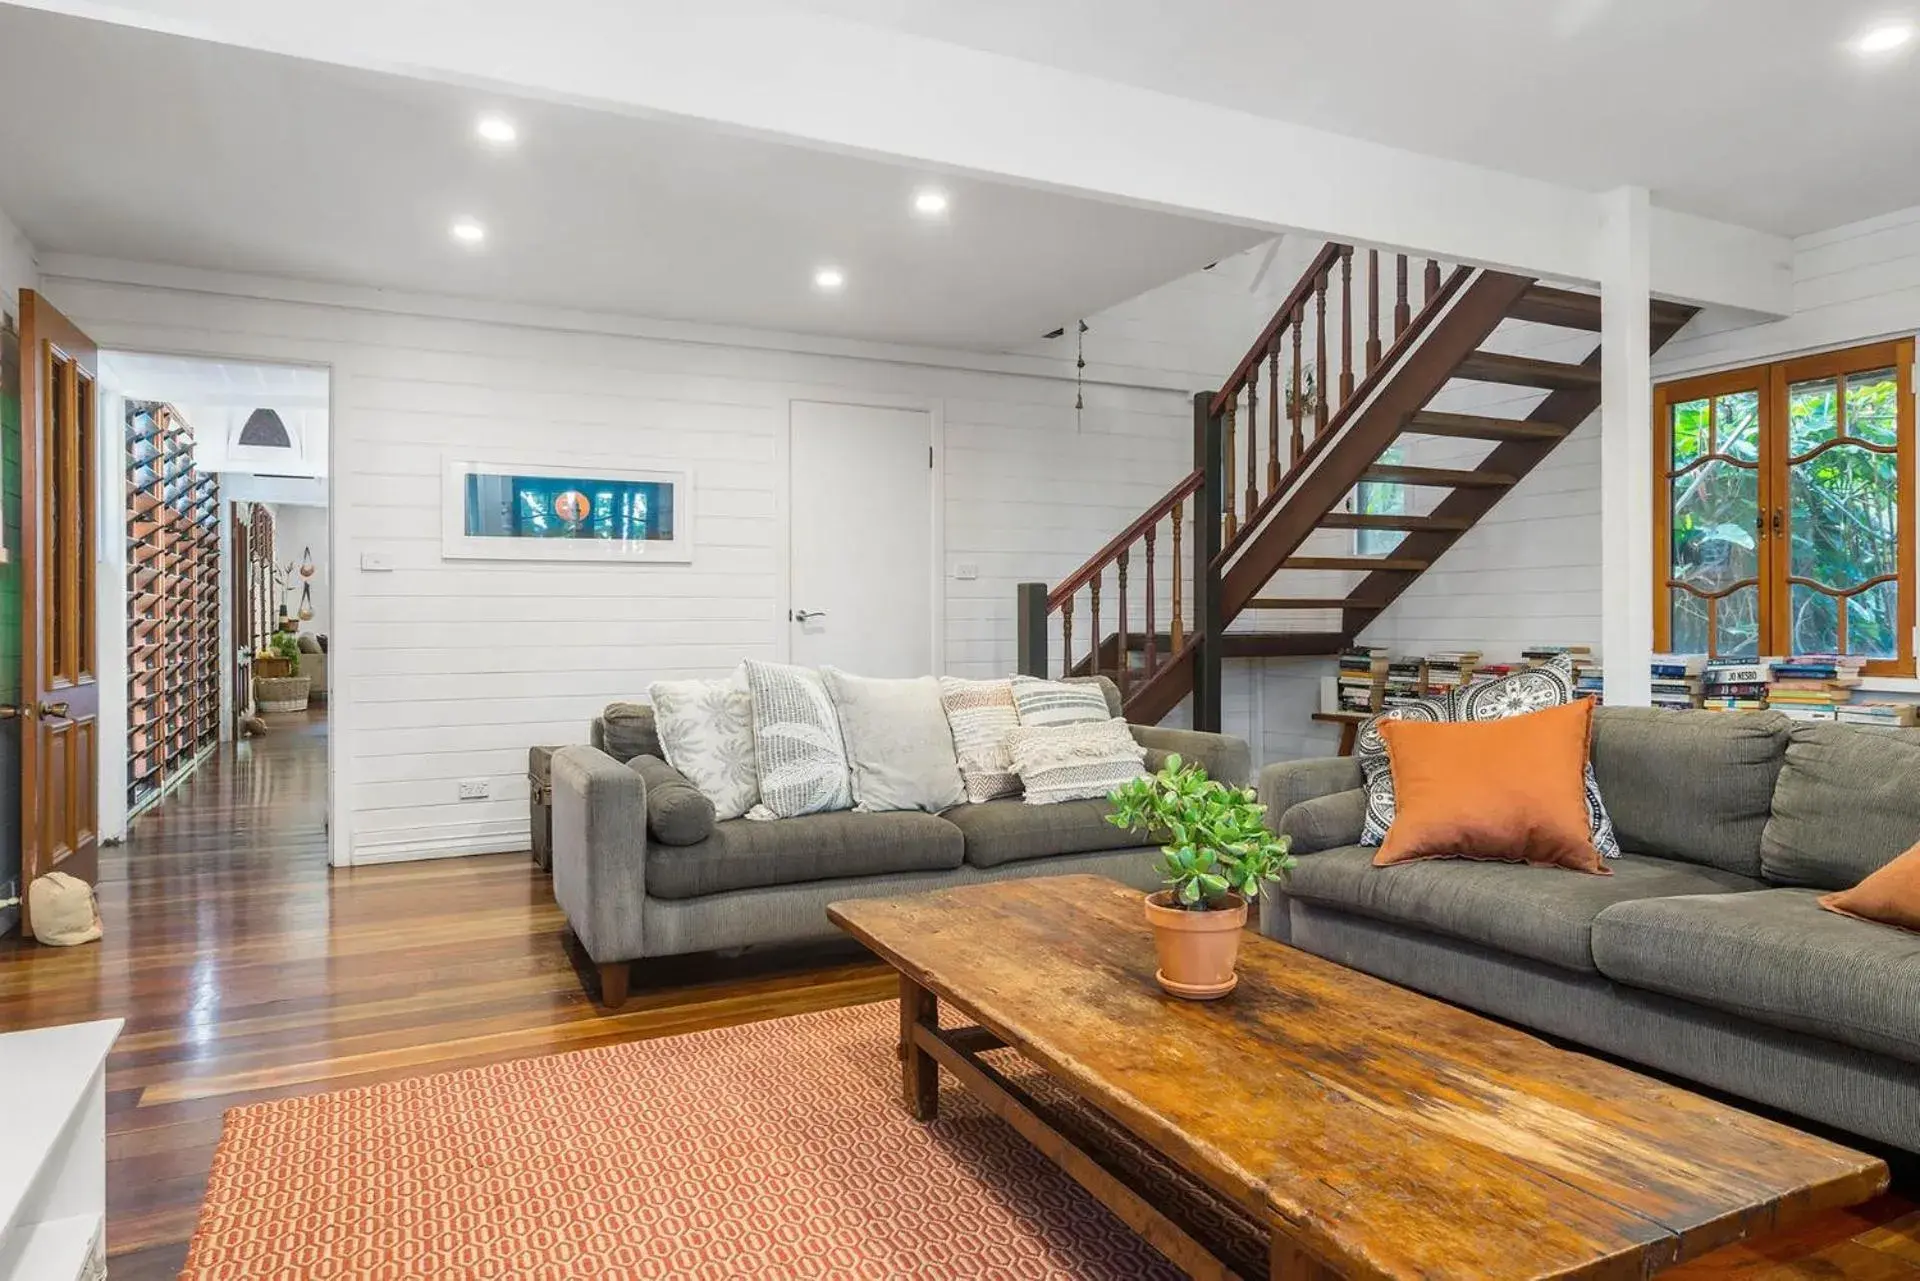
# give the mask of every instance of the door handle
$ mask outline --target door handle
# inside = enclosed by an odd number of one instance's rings
[[[806,610],[802,609],[791,611],[791,617],[793,621],[804,624],[814,619],[825,617],[828,612],[823,610]]]
[[[64,719],[68,716],[69,708],[69,703],[64,701],[49,703],[41,703],[38,708],[38,715],[44,719]]]
[[[46,719],[66,719],[70,706],[68,702],[62,701],[54,703],[24,704],[10,704],[0,705],[0,720],[41,718]]]

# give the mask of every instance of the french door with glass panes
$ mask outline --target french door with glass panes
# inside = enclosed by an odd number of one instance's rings
[[[1656,649],[1729,658],[1834,653],[1863,657],[1871,674],[1914,675],[1914,344],[1903,340],[1689,379],[1656,387]]]

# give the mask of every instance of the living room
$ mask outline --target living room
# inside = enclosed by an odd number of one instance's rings
[[[991,868],[1092,873],[1155,889],[1157,843],[1112,827],[1097,800],[1041,809],[967,796],[992,833],[938,817],[953,792],[762,823],[707,785],[588,755],[626,725],[633,758],[674,758],[656,687],[729,681],[744,663],[918,682],[918,730],[860,756],[852,680],[764,696],[834,709],[848,801],[944,734],[965,791],[964,707],[926,701],[927,679],[990,684],[992,724],[1122,720],[1141,769],[1200,758],[1221,779],[1263,789],[1267,827],[1293,840],[1301,895],[1333,873],[1305,822],[1354,799],[1377,709],[1568,664],[1568,687],[1627,714],[1672,684],[1655,658],[1843,657],[1832,679],[1769,673],[1774,712],[1811,679],[1903,726],[1913,700],[1911,368],[1920,195],[1893,166],[1857,164],[1818,191],[1776,183],[1788,160],[1702,107],[1668,149],[1642,115],[1607,126],[1591,103],[1532,121],[1492,89],[1451,116],[1401,124],[1371,99],[1343,118],[1267,92],[1246,64],[1341,26],[1332,12],[1115,15],[1068,4],[1029,14],[841,3],[729,3],[687,14],[564,5],[585,43],[525,14],[445,32],[423,5],[322,17],[153,1],[100,16],[67,3],[1,6],[0,301],[63,318],[101,350],[326,371],[328,696],[322,765],[222,747],[187,808],[155,812],[99,857],[97,944],[5,943],[5,1030],[127,1018],[106,1065],[105,1245],[116,1275],[215,1275],[271,1159],[239,1123],[284,1100],[313,1104],[289,1124],[359,1126],[324,1109],[372,1085],[398,1116],[463,1069],[543,1071],[565,1051],[624,1046],[690,1081],[788,1080],[723,1032],[806,1024],[807,1100],[833,1097],[836,1054],[885,1079],[897,1048],[939,1060],[937,1099],[966,1128],[980,1042],[932,1046],[872,1018],[900,998],[898,941],[828,917],[867,871],[987,880]],[[1470,1038],[1515,1026],[1551,1036],[1555,1064],[1598,1062],[1597,1097],[1668,1088],[1749,1137],[1792,1192],[1752,1180],[1740,1234],[1672,1230],[1674,1263],[1822,1208],[1787,1267],[1890,1269],[1917,1249],[1899,1120],[1872,1126],[1388,973],[1426,996],[1404,1016]],[[1832,434],[1890,460],[1881,539],[1844,581],[1776,567],[1763,528],[1778,495],[1797,531],[1792,464],[1681,455],[1653,390],[1751,369],[1749,385],[1703,393],[1717,414],[1829,376],[1841,403],[1886,371],[1887,435]],[[1070,1180],[1034,1165],[1020,1123],[970,1149],[909,1126],[891,1095],[862,1115],[891,1135],[871,1184],[946,1170],[903,1236],[923,1275],[1019,1275],[1034,1250],[1064,1250],[1069,1275],[1133,1274],[1165,1264]],[[1742,31],[1754,61],[1817,47],[1820,84],[1766,110],[1783,138],[1838,100],[1873,104],[1857,155],[1900,154],[1910,57],[1893,17],[1850,8]],[[1616,15],[1508,13],[1476,57],[1539,56],[1587,88],[1660,42]],[[1658,777],[1610,767],[1601,719],[1592,764],[1615,826],[1672,854],[1630,794]],[[1412,85],[1447,23],[1406,6],[1384,78]],[[1110,676],[1112,690],[1023,706],[1013,676]],[[1150,51],[1184,40],[1231,73],[1190,93]],[[1660,563],[1658,519],[1719,531],[1714,556]],[[651,1221],[593,1239],[584,1275],[618,1275]],[[1177,1020],[1254,1004],[1174,1005],[1148,971],[1124,1008]],[[1058,1207],[1058,1237],[994,1217],[1013,1188]],[[721,1234],[702,1247],[719,1274],[790,1275]],[[653,801],[681,786],[696,839],[666,849]],[[1365,1273],[1347,1237],[1295,1241],[1319,1267]],[[1844,1211],[1878,1176],[1833,1151],[1893,1160],[1895,1190]],[[1594,131],[1593,155],[1544,159],[1547,129]],[[1013,1251],[994,1264],[945,1243],[959,1222]],[[1343,704],[1343,653],[1365,649],[1365,714]],[[30,881],[67,857],[11,832]],[[917,1266],[823,1253],[826,1276]],[[1323,799],[1288,770],[1338,759],[1350,734],[1362,759],[1322,766]],[[1703,471],[1727,482],[1713,510],[1678,494]],[[63,92],[87,108],[27,124],[27,105]],[[1676,18],[1664,67],[1709,37]],[[1227,20],[1254,22],[1247,49],[1219,56]],[[1869,350],[1827,375],[1780,363]],[[878,1211],[862,1188],[852,1232],[870,1244]],[[103,198],[102,171],[147,193],[143,203]],[[85,704],[25,680],[20,704]],[[428,1253],[418,1275],[481,1275]],[[953,1163],[1017,1165],[1002,1185]],[[1857,819],[1876,850],[1894,820]],[[1353,69],[1328,52],[1322,92]],[[1898,1118],[1914,1104],[1858,1087]],[[166,879],[126,875],[153,852]],[[645,886],[607,886],[643,862]]]

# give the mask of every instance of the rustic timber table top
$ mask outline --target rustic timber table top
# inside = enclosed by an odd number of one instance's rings
[[[1239,989],[1219,1002],[1187,1003],[1161,993],[1139,892],[1098,877],[1062,877],[998,882],[896,899],[835,903],[830,918],[900,970],[906,1102],[925,1120],[934,1115],[936,1068],[946,1068],[1189,1272],[1229,1275],[1156,1211],[1152,1195],[1132,1190],[1021,1104],[978,1051],[1008,1046],[1271,1233],[1271,1277],[1635,1278],[1812,1213],[1865,1200],[1887,1186],[1883,1162],[1578,1053],[1250,933],[1242,942]],[[944,1000],[980,1026],[942,1032],[933,1011]]]

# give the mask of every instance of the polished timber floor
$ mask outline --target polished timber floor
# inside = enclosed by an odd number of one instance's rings
[[[174,1278],[184,1260],[224,1110],[237,1104],[891,997],[891,973],[841,949],[724,961],[709,956],[638,968],[632,999],[614,1015],[599,1010],[583,987],[593,972],[566,934],[545,879],[519,854],[329,871],[324,861],[325,720],[315,715],[276,719],[268,736],[223,752],[162,807],[140,818],[127,845],[102,852],[101,907],[108,935],[100,944],[65,951],[0,940],[0,1027],[8,1030],[112,1015],[128,1023],[109,1065],[109,1240],[113,1281]],[[1668,1276],[1920,1279],[1920,1212],[1897,1194],[1758,1245],[1727,1250]]]

